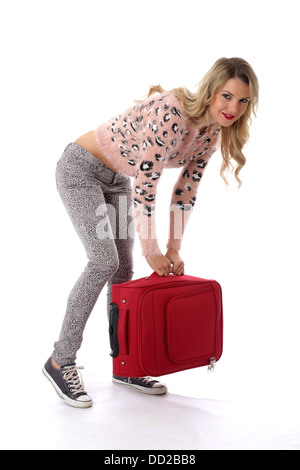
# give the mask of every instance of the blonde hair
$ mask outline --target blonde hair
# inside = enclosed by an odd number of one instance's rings
[[[194,126],[199,127],[204,125],[208,122],[209,114],[209,106],[214,95],[221,89],[225,82],[232,78],[238,78],[245,83],[249,85],[250,99],[245,113],[229,127],[221,127],[221,151],[223,159],[220,171],[221,176],[227,185],[228,184],[225,174],[230,168],[234,169],[230,161],[232,158],[236,163],[234,174],[240,188],[242,183],[239,177],[240,171],[247,161],[242,150],[249,138],[249,128],[252,123],[251,114],[256,115],[259,93],[259,86],[257,77],[251,66],[243,58],[233,58],[222,58],[216,61],[215,63],[198,84],[198,90],[194,93],[183,87],[173,89],[172,91],[179,99],[185,112],[192,122]],[[148,98],[155,92],[161,93],[165,90],[159,85],[150,87]]]

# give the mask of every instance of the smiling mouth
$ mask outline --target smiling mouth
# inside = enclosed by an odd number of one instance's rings
[[[234,119],[235,116],[233,115],[227,114],[223,112],[222,111],[223,116],[228,120],[230,120]]]

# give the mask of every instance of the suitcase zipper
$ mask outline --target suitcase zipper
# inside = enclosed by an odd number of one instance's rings
[[[216,366],[216,361],[215,357],[211,357],[210,360],[210,364],[209,364],[207,372],[212,373],[210,372],[214,372],[215,364]]]

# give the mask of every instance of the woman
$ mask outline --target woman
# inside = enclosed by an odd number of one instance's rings
[[[70,293],[67,308],[59,339],[54,345],[53,353],[44,366],[43,371],[63,400],[71,406],[86,408],[91,406],[92,402],[79,378],[76,365],[76,354],[81,345],[85,325],[103,287],[107,283],[108,311],[110,310],[112,284],[131,280],[133,273],[132,253],[134,233],[131,226],[133,221],[141,243],[142,253],[151,268],[161,276],[184,274],[184,263],[179,254],[182,236],[196,200],[197,190],[205,169],[212,155],[220,145],[223,158],[220,174],[226,182],[225,173],[229,168],[231,159],[236,161],[235,176],[240,186],[239,172],[246,162],[242,150],[249,137],[249,127],[258,102],[258,81],[253,69],[245,60],[238,58],[222,58],[217,61],[201,81],[197,92],[193,93],[182,87],[165,92],[160,86],[150,88],[148,99],[137,103],[125,112],[81,137],[75,142],[68,145],[58,163],[56,174],[57,188],[76,230],[84,245],[88,259],[87,266]],[[166,254],[162,253],[158,244],[155,227],[155,205],[158,183],[161,179],[163,169],[172,167],[182,168],[172,193],[170,209],[170,228]],[[166,392],[166,387],[158,381],[149,377],[133,378],[121,382],[114,376],[113,382],[125,384],[145,393],[161,394]],[[129,177],[135,177],[132,190]]]

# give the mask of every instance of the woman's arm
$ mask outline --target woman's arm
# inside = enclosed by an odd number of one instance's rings
[[[134,204],[134,212],[136,224],[136,229],[140,239],[143,256],[148,257],[154,255],[158,256],[163,255],[159,247],[156,232],[155,215],[157,188],[167,160],[177,153],[182,140],[184,121],[179,111],[174,107],[172,102],[168,99],[152,100],[148,106],[142,107],[138,118],[140,127],[141,136],[141,140],[138,146],[138,150],[140,154],[140,158],[136,166],[136,172],[133,190]],[[163,265],[161,270],[164,271]]]
[[[209,139],[205,136],[202,145],[199,141],[199,148],[195,155],[191,156],[189,161],[182,170],[173,189],[170,207],[170,218],[169,239],[167,245],[168,250],[180,251],[183,235],[196,202],[198,189],[205,170],[210,159],[213,154],[217,149],[218,145],[218,132],[215,132]]]

